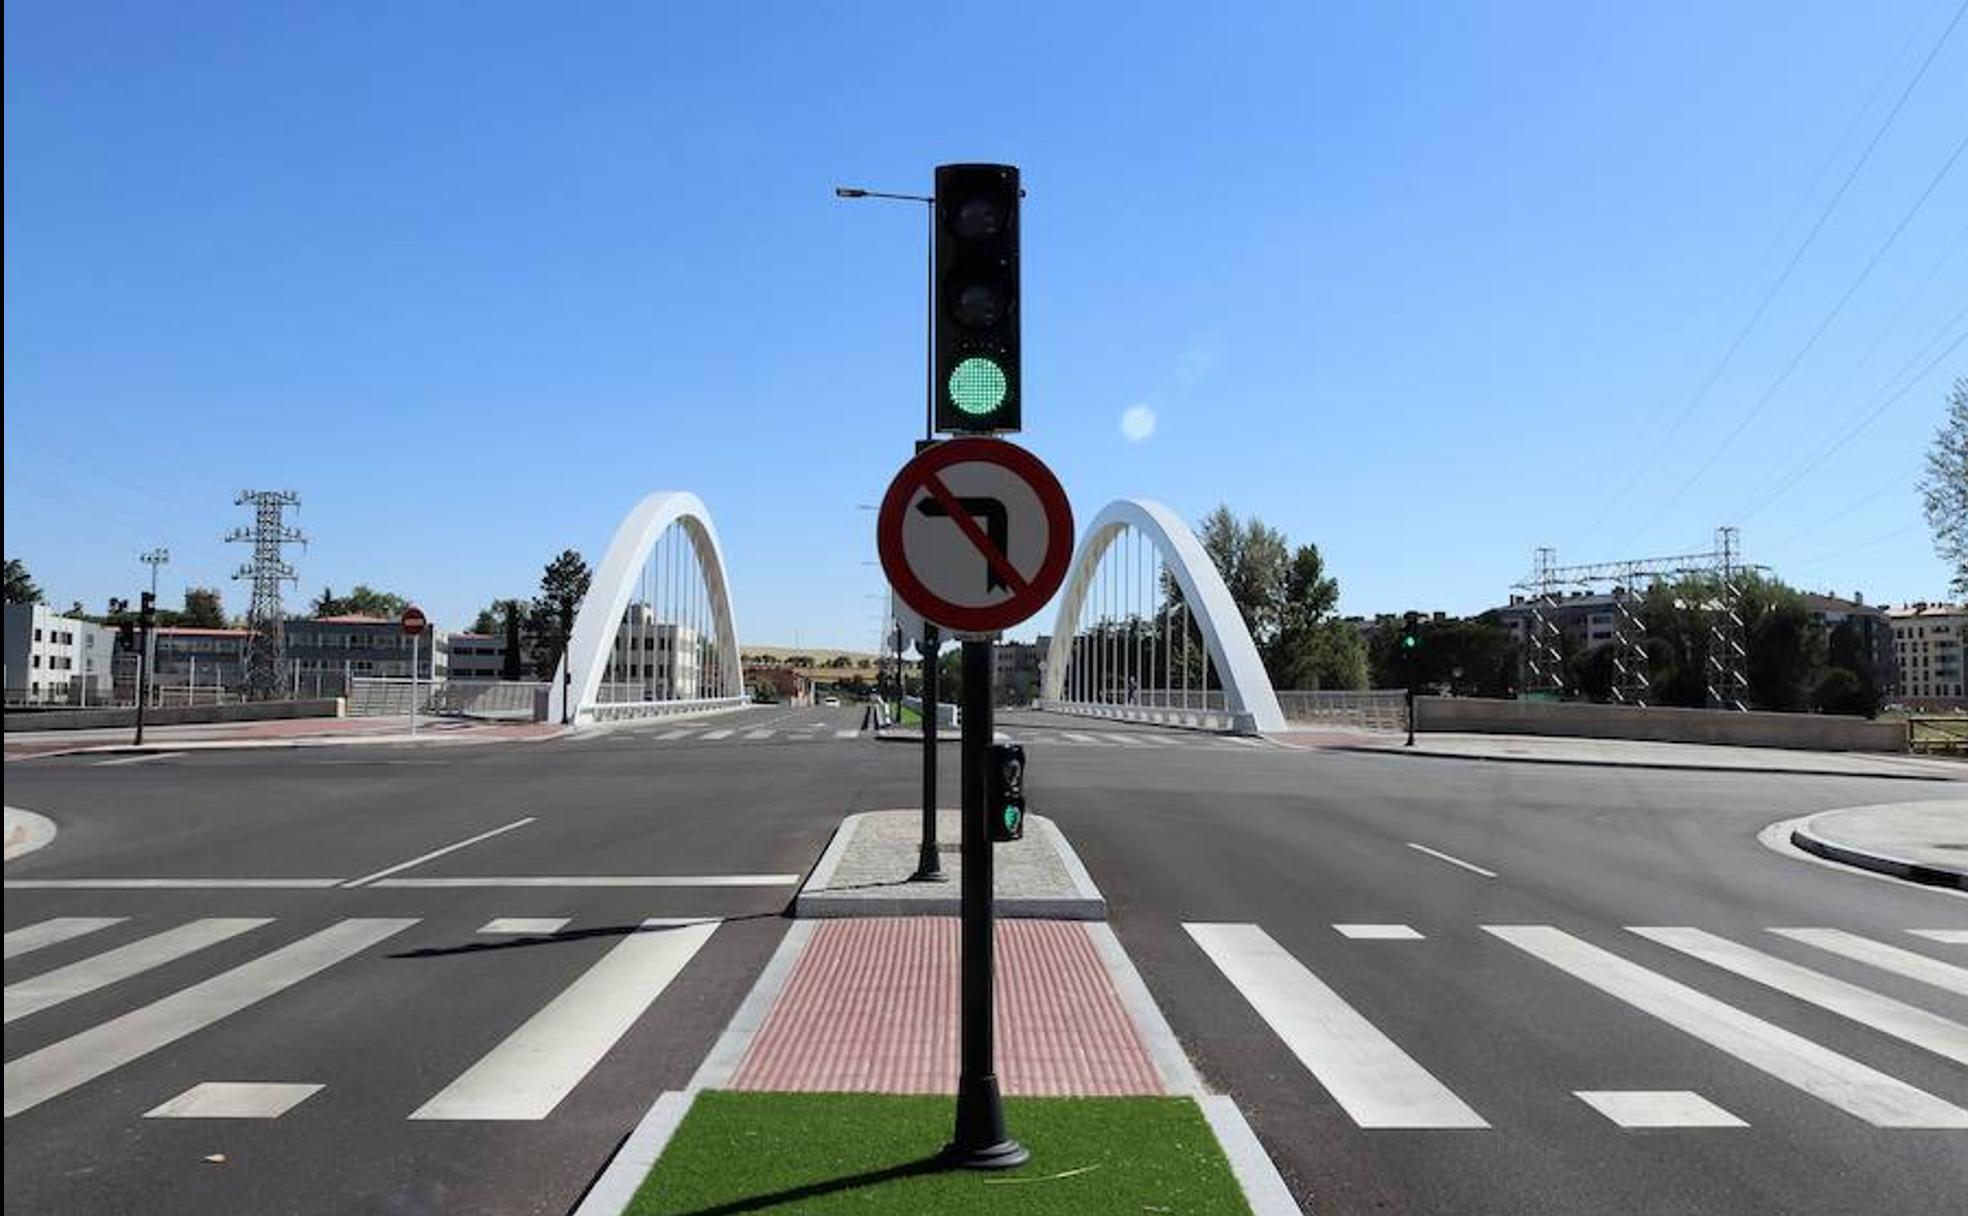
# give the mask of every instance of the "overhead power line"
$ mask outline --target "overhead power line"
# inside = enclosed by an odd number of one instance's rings
[[[1760,301],[1674,420],[1639,465],[1604,504],[1581,538],[1591,535],[1647,472],[1702,403],[1793,273],[1885,135],[1968,10],[1968,0],[1963,0],[1860,153]],[[1907,47],[1905,42],[1889,63],[1887,70],[1853,119],[1854,125],[1869,108]],[[1925,22],[1925,14],[1909,33],[1908,42]],[[1850,132],[1850,127],[1834,146],[1833,158]]]
[[[1635,538],[1643,534],[1708,472],[1741,434],[1761,413],[1841,313],[1851,298],[1862,286],[1968,147],[1968,137],[1964,137],[1884,240],[1824,318],[1748,411],[1702,464],[1681,485],[1672,495],[1668,496],[1633,534]]]

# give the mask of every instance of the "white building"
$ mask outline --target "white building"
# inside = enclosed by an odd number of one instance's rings
[[[1968,709],[1968,674],[1964,674],[1964,641],[1968,641],[1968,605],[1920,602],[1886,610],[1891,622],[1898,680],[1896,700],[1915,709]]]
[[[113,698],[115,630],[56,612],[41,604],[9,604],[5,606],[5,699],[10,703],[107,704]]]
[[[614,643],[608,668],[603,677],[600,700],[621,702],[693,699],[699,696],[702,638],[694,627],[659,621],[652,606],[638,601],[629,605]]]

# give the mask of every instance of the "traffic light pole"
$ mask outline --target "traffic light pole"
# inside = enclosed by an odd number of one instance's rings
[[[924,663],[922,690],[922,729],[923,741],[921,835],[918,866],[910,881],[942,882],[948,877],[941,870],[937,844],[937,754],[940,708],[938,648],[941,633],[934,624],[926,624],[918,647]]]
[[[1029,1160],[1029,1150],[1008,1135],[995,1071],[993,1012],[993,857],[985,793],[986,767],[993,738],[992,642],[967,640],[962,643],[963,677],[961,737],[961,1057],[954,1136],[944,1155],[949,1164],[963,1168],[994,1169],[1015,1167]]]
[[[146,702],[148,698],[149,656],[151,626],[146,621],[139,642],[137,655],[138,665],[136,718],[133,745],[142,747],[144,740]]]

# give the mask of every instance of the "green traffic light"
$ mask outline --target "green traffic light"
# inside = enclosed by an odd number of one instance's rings
[[[1402,645],[1404,649],[1414,649],[1418,644],[1418,639],[1413,635],[1403,636]]]
[[[991,359],[979,356],[973,356],[960,361],[949,377],[948,390],[951,401],[963,414],[981,416],[991,414],[1003,404],[1007,390],[1007,381],[1003,370]]]
[[[1006,805],[1003,810],[1003,818],[1005,826],[1008,830],[1016,830],[1021,816],[1021,810],[1015,805]]]

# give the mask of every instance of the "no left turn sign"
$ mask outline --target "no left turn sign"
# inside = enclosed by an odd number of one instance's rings
[[[941,443],[912,459],[897,475],[883,500],[877,522],[878,549],[883,569],[898,596],[927,620],[960,633],[990,633],[1016,624],[1035,614],[1058,591],[1071,560],[1074,525],[1065,492],[1049,469],[1030,452],[1000,439],[964,438]]]

